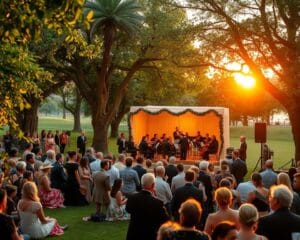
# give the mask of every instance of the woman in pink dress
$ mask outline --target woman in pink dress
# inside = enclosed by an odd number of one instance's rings
[[[52,188],[51,187],[51,183],[48,176],[49,176],[52,166],[50,165],[42,165],[40,169],[41,171],[39,175],[38,181],[39,187],[39,193],[40,201],[43,207],[46,208],[60,208],[64,207],[63,202],[64,204],[64,198],[60,190]]]
[[[54,137],[52,133],[53,132],[48,132],[45,144],[45,151],[48,152],[46,151],[51,150],[55,151],[55,142]]]

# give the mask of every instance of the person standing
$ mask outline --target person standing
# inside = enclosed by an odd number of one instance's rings
[[[117,140],[118,149],[118,153],[120,154],[126,152],[127,143],[124,133],[121,133]]]
[[[50,175],[51,185],[52,188],[60,189],[64,194],[65,191],[67,179],[67,176],[65,170],[63,166],[64,158],[62,154],[60,153],[59,152],[56,156],[56,160],[54,164],[52,165],[53,167]]]
[[[81,131],[81,135],[77,137],[77,148],[79,153],[82,154],[83,157],[85,154],[86,149],[87,137],[85,136],[85,132],[83,131]]]
[[[126,165],[126,167],[120,171],[120,177],[123,181],[123,186],[121,190],[123,194],[127,197],[137,191],[140,184],[140,182],[138,174],[132,167],[133,158],[131,157],[127,157],[125,161]]]
[[[180,159],[182,160],[186,160],[187,157],[187,153],[189,145],[188,137],[186,135],[182,135],[182,136],[179,141],[180,149]]]
[[[96,207],[96,214],[103,214],[103,207],[108,208],[110,201],[109,192],[111,189],[110,181],[107,172],[109,168],[109,161],[105,159],[101,161],[101,170],[93,174],[92,178],[93,178],[94,185],[92,199],[94,203],[95,201]]]
[[[272,240],[292,240],[293,233],[300,233],[300,216],[290,212],[289,208],[292,203],[293,195],[291,191],[289,190],[287,186],[283,185],[278,185],[271,187],[269,199],[269,205],[273,212],[270,214],[259,219],[258,223],[258,227],[256,233],[263,235]]]
[[[265,170],[259,174],[263,177],[262,178],[263,186],[268,189],[273,185],[276,185],[277,183],[277,173],[273,171],[273,161],[270,159],[268,159],[265,163]]]
[[[239,156],[241,160],[246,161],[247,155],[246,153],[247,149],[246,137],[244,136],[240,136],[240,144],[241,142],[239,150]]]
[[[160,225],[167,221],[169,218],[165,209],[162,201],[153,196],[155,192],[155,177],[153,173],[145,173],[142,178],[142,191],[132,195],[128,198],[126,206],[126,210],[131,216],[126,238],[128,240],[137,240],[141,239],[148,240],[156,240],[156,235]]]
[[[60,146],[59,144],[60,149],[60,153],[64,154],[65,148],[69,140],[69,136],[67,135],[65,131],[62,131],[62,132],[59,137],[60,141],[59,139]]]
[[[239,150],[235,150],[232,152],[232,156],[233,162],[231,165],[231,172],[234,176],[238,184],[244,181],[244,177],[247,173],[247,167],[245,161],[241,160],[239,157]]]

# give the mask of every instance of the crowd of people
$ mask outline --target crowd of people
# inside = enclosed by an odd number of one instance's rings
[[[86,148],[86,138],[83,131],[77,139],[77,149],[64,155],[64,150],[52,135],[48,133],[49,138],[36,140],[25,144],[21,155],[15,147],[6,148],[9,156],[1,162],[0,185],[0,232],[4,239],[35,239],[61,235],[68,226],[61,226],[57,220],[50,217],[45,217],[44,208],[64,208],[70,206],[83,206],[91,203],[95,204],[95,212],[83,217],[83,221],[112,221],[129,220],[126,239],[175,240],[199,239],[228,240],[280,239],[288,240],[300,233],[300,173],[297,168],[278,173],[273,170],[272,159],[266,160],[263,171],[252,173],[250,181],[245,181],[244,177],[247,173],[246,156],[247,145],[243,136],[241,140],[241,148],[232,151],[232,158],[220,161],[219,169],[204,159],[191,166],[176,163],[176,155],[155,162],[142,154],[124,154],[122,148],[116,159],[113,154],[105,155],[101,152],[95,152],[93,148]],[[120,145],[128,146],[125,141],[119,138]],[[40,153],[33,150],[40,147]],[[55,134],[60,138],[59,132]]]

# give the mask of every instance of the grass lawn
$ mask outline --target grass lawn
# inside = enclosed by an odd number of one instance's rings
[[[70,227],[63,236],[56,237],[51,239],[84,239],[118,240],[125,239],[128,223],[129,222],[107,222],[95,223],[82,221],[82,217],[87,216],[94,212],[94,205],[84,207],[69,207],[65,209],[46,210],[46,214],[51,217],[57,218],[60,224],[69,224]],[[294,144],[292,138],[290,127],[273,126],[267,128],[267,143],[274,152],[274,161],[275,169],[280,167],[293,158],[294,154]],[[239,148],[239,138],[241,134],[247,137],[248,148],[247,153],[248,176],[250,175],[260,155],[260,144],[254,142],[254,127],[231,127],[230,132],[230,145],[235,148]],[[52,130],[71,130],[73,125],[72,119],[64,119],[45,117],[41,117],[39,123],[39,132],[41,129]],[[89,144],[92,140],[92,129],[90,119],[84,118],[82,121],[82,128],[86,131]],[[74,150],[76,147],[76,140],[78,133],[71,132],[71,143],[66,150],[70,149]],[[116,139],[109,139],[109,152],[117,153]],[[126,133],[128,132],[126,123],[120,126],[120,130]],[[4,131],[0,129],[0,134],[3,135]],[[290,167],[290,164],[285,167]]]

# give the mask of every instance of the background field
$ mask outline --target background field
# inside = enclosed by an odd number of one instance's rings
[[[63,240],[76,239],[90,239],[113,240],[118,240],[125,239],[128,223],[129,222],[109,222],[95,223],[82,221],[82,217],[90,215],[94,210],[94,204],[86,207],[69,207],[65,209],[46,210],[46,214],[57,219],[62,224],[69,224],[70,227],[63,236],[52,238],[50,239],[59,239]],[[291,130],[290,127],[272,126],[267,128],[267,143],[274,152],[274,161],[276,170],[292,159],[294,154],[294,144],[292,140]],[[249,172],[248,176],[250,175],[260,155],[260,144],[254,143],[254,131],[253,127],[230,127],[230,145],[233,147],[239,147],[239,136],[244,135],[247,137],[248,151],[247,163]],[[48,118],[44,117],[39,120],[39,132],[41,129],[52,130],[71,130],[73,122],[71,119]],[[92,138],[92,129],[89,118],[82,118],[82,128],[86,131],[88,138],[88,143],[91,144]],[[116,143],[116,139],[109,139],[109,151],[115,153],[117,152]],[[77,133],[72,132],[71,137],[71,142],[67,149],[75,149]],[[128,133],[126,122],[120,126],[120,131]],[[0,130],[0,134],[3,135],[3,130]],[[286,164],[287,169],[291,164]]]

